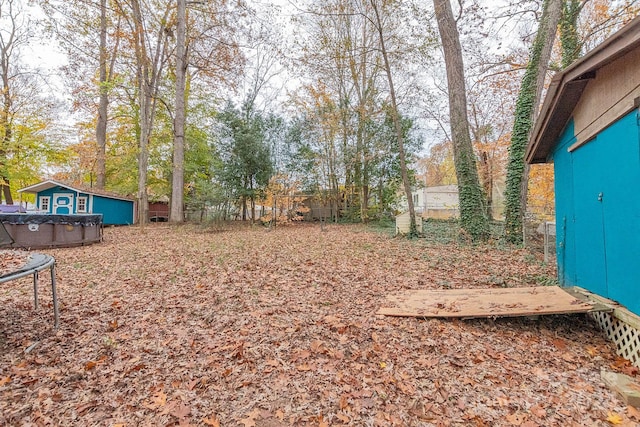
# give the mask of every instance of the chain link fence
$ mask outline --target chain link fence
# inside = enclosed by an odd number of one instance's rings
[[[555,262],[555,256],[556,234],[553,212],[543,212],[532,210],[525,213],[523,232],[523,246],[530,250],[544,255],[545,262]],[[423,237],[435,243],[452,243],[466,240],[457,220],[448,220],[426,219],[423,222],[422,233]],[[491,240],[498,243],[504,242],[504,221],[498,220],[490,222],[491,232]]]
[[[534,206],[528,206],[527,211],[524,216],[523,239],[523,243],[525,247],[535,252],[543,253],[545,262],[555,261],[556,234],[555,213],[547,208]]]

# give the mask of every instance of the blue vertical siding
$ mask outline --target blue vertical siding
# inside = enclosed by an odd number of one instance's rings
[[[566,150],[575,141],[573,123],[568,125],[552,154],[555,172],[558,272],[561,283],[566,286],[576,285],[619,302],[635,313],[640,315],[640,131],[637,111],[633,111],[599,133],[594,139],[571,153]]]
[[[605,297],[609,296],[607,282],[607,266],[605,240],[603,199],[604,201],[604,187],[606,172],[603,162],[608,147],[598,137],[572,153],[574,200],[575,230],[576,281],[580,286]]]
[[[561,286],[577,286],[575,258],[575,229],[573,193],[573,172],[571,155],[566,149],[576,141],[573,121],[569,121],[552,155],[554,164],[554,180],[556,204],[556,251],[558,266],[558,276]]]
[[[611,299],[618,301],[637,314],[640,314],[640,143],[637,111],[633,111],[599,134],[596,141],[601,148],[600,153],[601,168],[604,176],[602,189],[603,225],[605,240],[608,291]]]
[[[97,195],[93,195],[93,213],[103,213],[103,223],[106,225],[125,225],[134,224],[133,209],[134,204],[133,201],[114,199],[104,197]]]

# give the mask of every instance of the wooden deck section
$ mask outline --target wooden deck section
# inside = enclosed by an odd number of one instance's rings
[[[388,295],[386,301],[376,314],[391,316],[418,317],[461,318],[482,318],[531,316],[557,314],[582,313],[600,310],[590,302],[574,297],[564,290],[557,286],[541,287],[470,289],[428,290],[408,290],[398,294]]]

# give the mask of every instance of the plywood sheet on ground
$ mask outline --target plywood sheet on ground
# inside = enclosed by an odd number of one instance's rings
[[[581,313],[588,312],[593,309],[593,305],[578,299],[556,286],[544,287],[505,288],[495,289],[461,289],[439,290],[408,290],[404,292],[387,296],[387,300],[377,313],[390,316],[427,317],[460,318],[491,317],[510,317],[552,314]]]

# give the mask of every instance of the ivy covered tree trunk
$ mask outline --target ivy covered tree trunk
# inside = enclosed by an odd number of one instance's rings
[[[486,214],[485,197],[479,182],[477,167],[470,135],[462,53],[458,31],[449,0],[434,0],[435,12],[444,52],[448,85],[450,120],[454,159],[459,192],[460,220],[462,229],[470,235],[473,241],[486,241],[489,236],[489,222]]]
[[[575,60],[579,58],[581,50],[581,45],[577,28],[577,19],[582,9],[583,3],[579,0],[565,0],[562,9],[562,15],[559,27],[560,32],[561,52],[562,56],[561,63],[563,69],[572,64]]]
[[[505,234],[507,241],[516,244],[522,243],[523,235],[524,214],[526,207],[529,168],[525,163],[524,157],[531,130],[537,114],[545,77],[558,24],[562,10],[562,0],[545,0],[543,4],[543,10],[538,30],[531,49],[529,61],[521,85],[516,105],[515,118],[511,139],[507,169],[506,191],[505,198]]]

